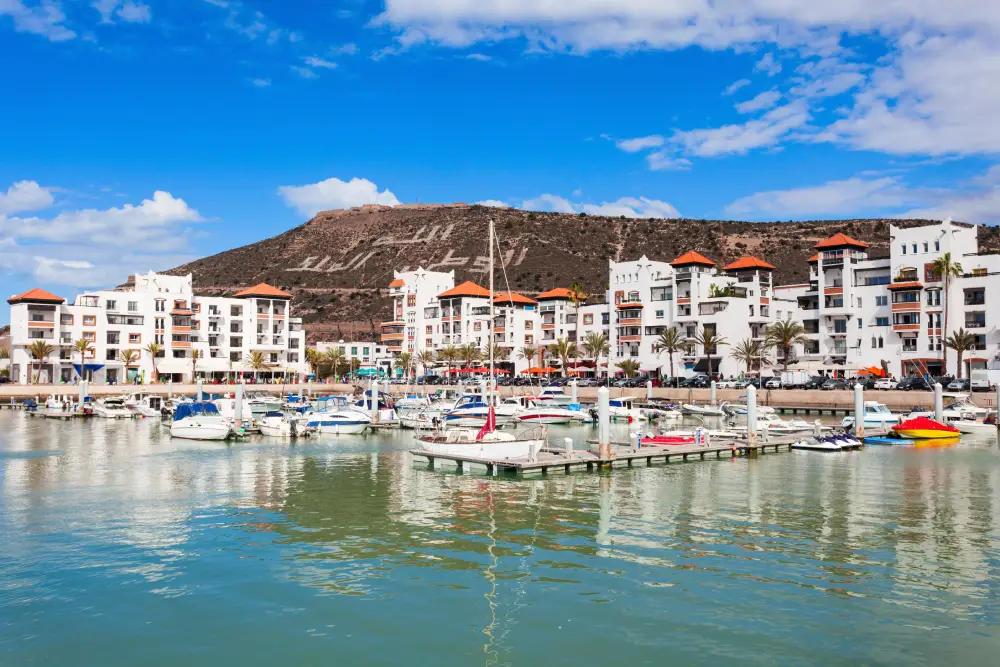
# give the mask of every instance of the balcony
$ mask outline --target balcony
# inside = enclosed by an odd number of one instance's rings
[[[912,332],[917,333],[920,329],[920,323],[915,323],[913,324],[893,324],[892,327],[893,331],[902,333],[907,332]]]
[[[386,327],[398,327],[405,326],[405,322],[401,320],[394,320],[388,321],[381,322],[379,326],[383,328]]]
[[[642,324],[642,318],[623,318],[618,320],[618,326],[636,326]]]
[[[384,333],[381,335],[382,341],[403,341],[405,333],[401,332],[396,332],[394,333]]]
[[[892,312],[919,312],[921,309],[921,305],[919,301],[915,302],[901,302],[892,304]]]
[[[191,341],[171,341],[170,346],[173,349],[187,349],[191,347]]]
[[[982,329],[986,328],[985,318],[978,318],[980,319],[968,320],[965,321],[965,329]]]
[[[618,338],[619,342],[642,342],[642,335],[630,335],[628,336],[621,336]]]

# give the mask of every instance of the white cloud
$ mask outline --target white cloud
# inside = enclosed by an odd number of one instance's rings
[[[328,69],[334,69],[338,67],[337,63],[315,56],[309,56],[304,58],[304,61],[307,66],[312,67]]]
[[[621,140],[616,141],[616,146],[621,150],[629,153],[633,153],[648,149],[662,146],[665,142],[664,136],[659,135],[652,135],[648,136]]]
[[[736,81],[725,89],[723,94],[727,96],[731,95],[743,88],[751,84],[751,81],[747,79],[741,79]]]
[[[36,181],[19,181],[9,187],[6,193],[0,193],[0,217],[15,213],[45,209],[54,204],[54,198],[52,194],[53,189],[40,186]]]
[[[21,217],[5,215],[17,211],[45,209],[52,204],[49,188],[39,188],[34,182],[20,182],[11,187],[3,200],[7,205],[0,213],[0,273],[31,278],[42,284],[54,284],[84,287],[119,284],[134,270],[166,269],[189,260],[190,225],[204,219],[183,200],[161,190],[139,204],[106,209],[67,210],[50,217]],[[12,191],[20,203],[10,207]]]
[[[466,60],[467,59],[485,62],[491,61],[493,59],[489,56],[484,54],[478,53],[471,53],[466,56]]]
[[[679,217],[677,210],[669,203],[644,197],[623,197],[613,202],[602,202],[597,204],[574,202],[562,197],[551,194],[543,194],[535,198],[522,201],[521,208],[526,210],[547,211],[562,213],[586,213],[592,215],[610,216],[617,217],[623,215],[630,218],[674,218]]]
[[[765,73],[768,77],[772,77],[781,72],[782,70],[782,65],[776,61],[772,53],[767,53],[755,64],[755,71],[761,72]]]
[[[76,33],[65,25],[66,17],[57,4],[47,1],[27,6],[23,0],[0,0],[0,18],[8,16],[12,18],[15,31],[42,36],[53,42],[67,41],[76,38]]]
[[[780,92],[772,90],[762,92],[753,98],[744,102],[735,105],[736,110],[740,113],[746,114],[772,108],[782,97]]]
[[[125,22],[136,23],[147,23],[151,21],[152,15],[150,7],[141,3],[130,0],[96,0],[90,5],[100,13],[102,23],[114,23],[113,18],[117,18]]]
[[[332,47],[328,51],[332,55],[355,55],[360,51],[357,45],[353,43],[347,43],[340,46]]]
[[[505,202],[498,200],[489,199],[477,202],[476,201],[476,205],[484,206],[489,207],[504,208],[508,208],[511,206]]]
[[[271,80],[264,78],[256,78],[251,80],[251,84],[256,87],[269,87],[271,84]]]
[[[914,200],[914,195],[908,192],[895,177],[886,177],[871,179],[857,177],[849,179],[828,182],[821,185],[756,193],[738,200],[726,207],[727,214],[740,217],[769,217],[781,219],[807,216],[852,214],[860,212],[869,215],[890,209],[897,209]]]
[[[307,79],[314,79],[319,76],[311,69],[307,67],[295,66],[294,65],[289,68],[297,74],[302,78]]]
[[[687,170],[691,168],[692,164],[690,160],[673,156],[664,151],[656,151],[647,155],[647,163],[650,170],[654,171],[677,170]]]
[[[282,186],[278,188],[278,194],[286,203],[303,215],[311,217],[322,210],[343,209],[369,204],[375,204],[393,206],[401,204],[395,195],[387,189],[380,191],[374,182],[356,177],[346,182],[336,178],[330,178],[314,184],[299,186]]]
[[[720,127],[675,132],[670,141],[686,154],[702,157],[712,157],[733,154],[741,155],[758,148],[773,146],[789,136],[793,131],[802,129],[809,121],[811,117],[806,104],[799,102],[795,102],[770,110],[763,117],[741,124],[733,124]]]

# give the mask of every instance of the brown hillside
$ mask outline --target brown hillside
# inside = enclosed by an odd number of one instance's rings
[[[353,209],[322,212],[305,224],[274,237],[196,261],[169,271],[175,274],[193,273],[199,293],[224,294],[263,281],[295,293],[295,309],[310,325],[311,338],[369,338],[389,310],[385,290],[395,270],[422,267],[435,270],[456,270],[456,280],[485,281],[486,225],[489,216],[495,219],[509,283],[512,290],[530,294],[579,281],[598,294],[603,294],[608,275],[607,259],[630,260],[642,256],[669,261],[689,250],[699,251],[721,265],[747,254],[758,255],[777,266],[777,284],[803,281],[808,274],[806,259],[814,253],[813,244],[840,231],[870,244],[872,256],[887,255],[889,225],[912,226],[929,223],[921,220],[859,219],[852,220],[760,223],[681,219],[630,219],[525,211],[458,204],[450,205],[367,206]],[[980,248],[985,252],[1000,250],[997,228],[983,227],[980,232]]]

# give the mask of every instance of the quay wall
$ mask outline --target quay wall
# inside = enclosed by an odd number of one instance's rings
[[[779,407],[844,409],[853,407],[853,390],[759,390],[758,404]],[[902,411],[917,407],[933,408],[933,393],[925,391],[869,391],[865,392],[866,400],[874,400],[886,404],[892,411]],[[71,385],[9,385],[0,385],[0,405],[29,398],[45,400],[49,395],[77,395],[78,387]],[[91,385],[88,393],[94,397],[139,392],[167,395],[168,387],[162,384],[140,385]],[[653,397],[680,403],[707,403],[710,399],[710,389],[679,389],[653,388]],[[282,394],[297,393],[299,385],[247,384],[245,390]],[[313,383],[311,387],[314,394],[337,394],[353,392],[356,387],[348,384],[325,384]],[[717,393],[718,400],[737,403],[745,401],[745,390],[719,389]],[[972,393],[973,401],[981,407],[996,408],[996,394],[990,393]],[[611,388],[611,396],[645,399],[646,389],[627,389]],[[538,388],[522,387],[500,387],[497,392],[504,396],[536,393]],[[597,388],[581,386],[578,390],[579,399],[587,404],[596,402]],[[193,395],[197,387],[192,384],[174,384],[172,388],[173,393],[179,395]],[[233,385],[206,385],[202,388],[207,393],[231,393],[234,389]],[[399,395],[415,391],[422,392],[422,387],[390,385],[390,394]],[[427,388],[429,392],[446,387],[432,386]]]

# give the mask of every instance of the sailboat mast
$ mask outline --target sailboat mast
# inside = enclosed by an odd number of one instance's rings
[[[493,385],[495,380],[494,375],[494,309],[495,305],[494,284],[494,256],[495,232],[493,219],[489,218],[489,297],[490,303],[488,331],[489,367],[489,405],[493,405],[494,393]]]

